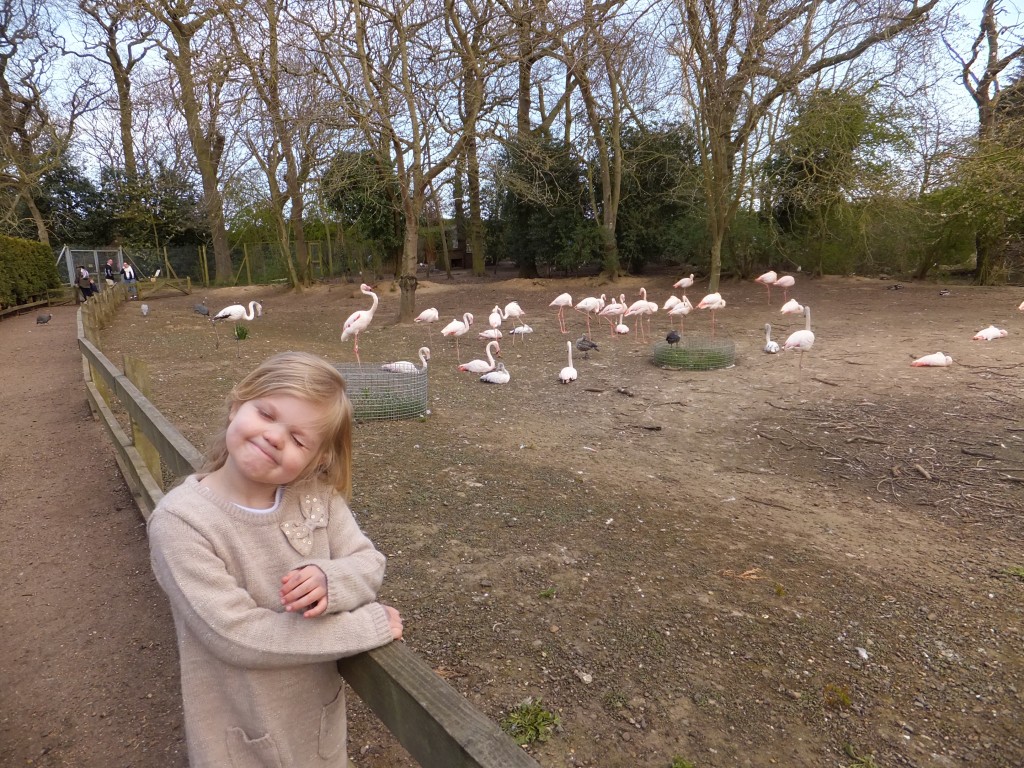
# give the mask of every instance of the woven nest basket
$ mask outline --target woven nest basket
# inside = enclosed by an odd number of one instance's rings
[[[354,408],[355,421],[396,420],[426,416],[428,411],[428,378],[426,370],[411,372],[394,372],[382,370],[379,364],[369,363],[364,365],[338,364],[334,366],[346,381],[348,396]]]
[[[677,370],[713,370],[731,367],[735,364],[735,344],[732,340],[724,338],[714,338],[690,335],[682,337],[678,343],[671,344],[663,340],[654,343],[652,353],[652,362],[661,368]]]

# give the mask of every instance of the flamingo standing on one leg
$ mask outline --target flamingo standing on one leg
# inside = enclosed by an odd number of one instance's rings
[[[557,316],[562,334],[569,333],[565,325],[564,315],[565,307],[573,307],[573,301],[570,293],[561,293],[548,305],[552,307],[557,307]]]
[[[432,307],[427,309],[422,312],[414,319],[414,323],[422,323],[427,325],[428,331],[428,339],[432,345],[431,325],[439,320],[439,313],[437,309]]]
[[[784,300],[788,301],[788,288],[795,286],[795,278],[789,275],[785,275],[780,277],[775,281],[774,286],[783,288],[784,294]]]
[[[454,319],[441,330],[442,336],[455,338],[457,353],[457,360],[461,359],[458,339],[469,331],[474,319],[472,313],[465,312],[462,320]]]
[[[771,285],[777,281],[778,277],[777,273],[774,271],[769,271],[755,278],[755,282],[763,284],[767,288],[768,296],[768,302],[770,305],[771,299]]]
[[[513,301],[506,304],[502,312],[503,319],[512,320],[513,324],[513,331],[517,327],[516,322],[525,324],[524,318],[525,312],[521,307],[517,301]],[[513,333],[513,345],[518,334]]]
[[[726,301],[722,298],[721,294],[716,292],[705,296],[696,307],[698,309],[707,309],[711,311],[712,325],[711,337],[714,338],[716,324],[715,319],[715,312],[726,307]]]
[[[354,312],[346,319],[341,336],[341,341],[345,342],[351,336],[354,341],[354,352],[357,359],[357,363],[361,365],[358,346],[358,335],[370,325],[378,305],[378,297],[371,286],[364,283],[360,285],[360,292],[373,298],[371,306],[368,310],[358,310]]]
[[[815,336],[811,329],[811,313],[809,305],[804,305],[804,313],[806,320],[805,328],[794,332],[788,337],[784,345],[783,349],[787,351],[794,349],[800,351],[800,356],[798,368],[798,387],[799,389],[800,373],[802,369],[802,360],[804,352],[811,349],[815,340]]]
[[[500,356],[500,347],[496,340],[489,341],[485,348],[485,353],[488,360],[475,359],[463,364],[458,365],[458,370],[462,372],[469,372],[477,374],[483,374],[495,370],[496,366],[496,362],[492,354],[492,346],[496,353]]]
[[[682,292],[682,296],[685,297],[685,290],[694,284],[694,275],[692,272],[688,277],[684,277],[673,284],[673,288],[680,288]]]
[[[238,325],[241,320],[252,321],[254,318],[262,315],[262,306],[260,302],[256,301],[250,301],[248,305],[248,312],[245,306],[238,304],[228,306],[221,310],[211,318],[211,322],[215,324],[220,320],[232,320],[235,324],[236,358],[239,354],[237,342],[239,341],[238,332]],[[216,336],[215,331],[215,340],[219,349],[219,341]]]

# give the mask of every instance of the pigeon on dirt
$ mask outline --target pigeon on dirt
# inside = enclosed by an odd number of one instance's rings
[[[49,322],[52,317],[52,314],[47,313],[45,314],[41,314],[37,315],[36,320],[36,324],[45,324]]]
[[[599,349],[598,345],[585,335],[579,338],[576,342],[576,349],[584,354],[584,359],[589,359],[589,351],[598,351]]]

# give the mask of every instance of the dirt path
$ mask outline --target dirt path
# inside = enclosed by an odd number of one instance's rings
[[[118,470],[105,433],[91,417],[82,382],[82,370],[75,338],[76,316],[74,307],[57,307],[49,324],[36,325],[34,312],[0,322],[0,410],[3,414],[0,446],[0,580],[0,691],[0,766],[44,766],[168,768],[185,765],[175,641],[169,610],[149,567],[144,526]]]

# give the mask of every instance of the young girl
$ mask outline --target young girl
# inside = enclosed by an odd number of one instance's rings
[[[347,766],[345,705],[342,681],[335,660],[382,645],[402,637],[402,622],[397,610],[374,601],[384,575],[385,559],[360,530],[346,503],[351,485],[352,410],[341,375],[326,362],[306,353],[284,353],[269,359],[238,383],[229,395],[227,424],[212,446],[203,472],[190,476],[163,498],[148,521],[152,567],[170,601],[178,638],[187,743],[191,768]]]

